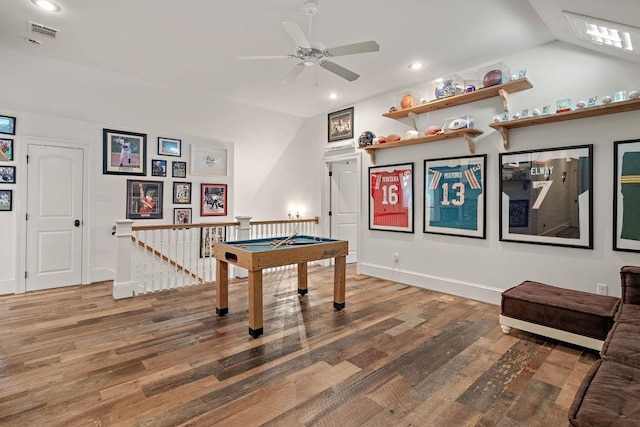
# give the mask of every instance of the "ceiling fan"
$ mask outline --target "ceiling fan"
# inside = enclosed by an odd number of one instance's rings
[[[368,41],[329,48],[327,49],[322,43],[309,41],[311,37],[311,28],[312,18],[318,10],[318,6],[316,2],[311,1],[304,4],[304,10],[309,19],[309,37],[306,36],[298,24],[290,22],[282,22],[282,24],[293,40],[296,46],[295,52],[291,54],[277,55],[239,56],[236,58],[244,60],[265,59],[295,59],[299,61],[287,74],[280,83],[288,83],[293,82],[302,71],[307,67],[318,66],[331,72],[349,81],[353,81],[359,78],[358,74],[331,61],[327,58],[363,53],[379,51],[379,45],[374,41]]]

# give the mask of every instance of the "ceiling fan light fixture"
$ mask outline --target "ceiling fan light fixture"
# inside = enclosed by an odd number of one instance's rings
[[[415,62],[411,62],[408,66],[410,70],[416,71],[421,69],[424,68],[425,64],[423,62],[419,61],[413,61]]]
[[[54,1],[46,0],[31,0],[31,2],[40,8],[47,11],[52,12],[58,12],[61,10],[60,6],[53,2]]]
[[[310,60],[307,60],[302,63],[303,65],[308,67],[311,66],[315,65],[315,62]]]

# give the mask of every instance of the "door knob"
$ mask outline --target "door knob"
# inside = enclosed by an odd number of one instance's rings
[[[75,227],[79,227],[80,225],[80,220],[75,220],[74,223]]]

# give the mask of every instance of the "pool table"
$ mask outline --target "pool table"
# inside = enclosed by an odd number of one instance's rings
[[[233,264],[248,270],[249,334],[255,338],[263,334],[263,313],[262,270],[267,268],[293,264],[297,264],[298,274],[298,293],[302,295],[307,294],[307,262],[324,259],[335,258],[334,269],[334,308],[339,310],[345,307],[345,281],[346,259],[348,252],[348,242],[344,241],[303,235],[295,236],[222,242],[216,243],[213,248],[213,255],[216,259],[216,287],[217,291],[216,312],[219,316],[227,315],[228,311],[228,265]]]

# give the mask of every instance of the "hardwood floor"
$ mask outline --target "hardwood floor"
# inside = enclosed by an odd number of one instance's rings
[[[0,425],[17,426],[170,426],[178,425],[273,426],[567,426],[567,410],[587,370],[598,357],[597,353],[516,331],[504,336],[498,324],[499,307],[356,274],[353,266],[348,266],[346,310],[336,311],[332,308],[332,269],[313,267],[309,268],[309,294],[303,297],[297,295],[295,270],[264,275],[264,335],[255,340],[248,335],[246,280],[229,285],[229,316],[215,316],[215,286],[201,285],[116,301],[112,299],[110,282],[0,297]]]

